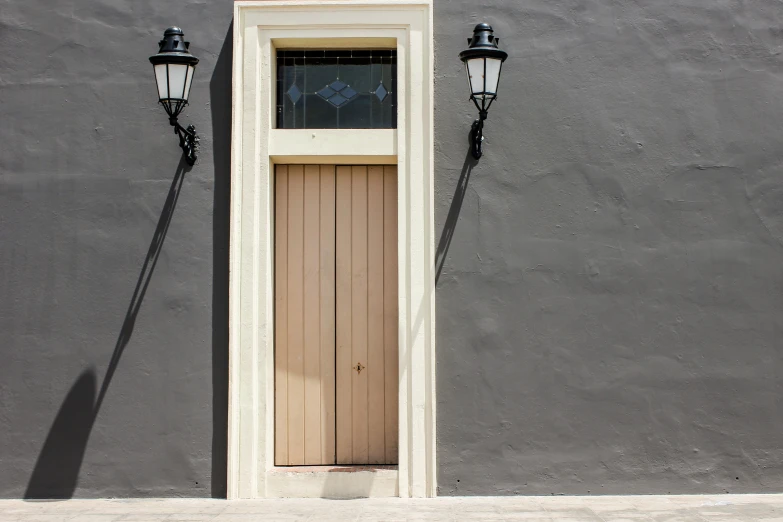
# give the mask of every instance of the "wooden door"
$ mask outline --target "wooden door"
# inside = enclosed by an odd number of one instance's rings
[[[396,166],[281,165],[276,167],[275,204],[275,465],[392,464],[397,462],[398,341],[397,336],[397,201]]]

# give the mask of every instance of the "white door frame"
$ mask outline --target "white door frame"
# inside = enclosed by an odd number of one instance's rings
[[[428,497],[436,495],[435,438],[433,140],[433,57],[432,0],[256,0],[235,2],[234,39],[229,319],[229,360],[228,498],[256,498],[281,495],[280,474],[274,467],[274,410],[273,175],[275,163],[397,163],[398,169],[399,360],[399,437],[398,494],[403,497]],[[398,128],[394,130],[274,130],[275,84],[274,49],[280,47],[355,47],[396,47],[398,58]],[[339,485],[324,494],[340,497]]]

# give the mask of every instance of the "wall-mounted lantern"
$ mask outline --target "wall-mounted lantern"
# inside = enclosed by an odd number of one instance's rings
[[[195,164],[199,138],[193,125],[183,128],[178,122],[178,116],[187,104],[196,64],[200,61],[188,51],[190,42],[184,42],[184,35],[181,29],[177,27],[171,27],[165,30],[163,38],[159,43],[159,53],[149,58],[154,67],[159,99],[169,117],[169,121],[178,136],[187,161],[191,165]]]
[[[502,64],[509,54],[498,48],[499,39],[494,36],[492,27],[484,22],[475,26],[472,38],[468,38],[469,47],[459,54],[460,59],[465,63],[471,94],[470,98],[474,103],[479,111],[479,118],[472,123],[471,138],[472,155],[476,160],[482,156],[483,124],[487,117],[489,107],[496,98]]]

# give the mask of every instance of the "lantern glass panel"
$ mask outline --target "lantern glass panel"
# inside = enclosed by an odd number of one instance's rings
[[[496,94],[498,85],[502,61],[500,59],[488,58],[486,61],[486,80],[485,89],[486,93],[492,95]]]
[[[167,64],[159,64],[154,66],[154,70],[157,84],[159,99],[165,99],[169,98],[168,93],[167,70]]]
[[[188,65],[187,78],[185,86],[184,99],[188,100],[193,77],[195,72],[195,66]]]
[[[174,99],[186,99],[185,90],[189,67],[185,64],[169,64],[168,67],[169,93],[169,98]]]
[[[485,58],[475,58],[467,60],[467,68],[468,78],[472,94],[478,96],[484,93],[484,66]]]

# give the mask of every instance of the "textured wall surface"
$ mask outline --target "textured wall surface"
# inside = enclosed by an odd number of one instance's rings
[[[780,491],[783,487],[782,415],[779,396],[783,323],[783,188],[780,153],[783,115],[783,4],[770,0],[749,2],[694,0],[643,2],[534,0],[436,0],[436,173],[438,412],[440,494],[508,494]],[[0,497],[225,495],[227,267],[232,2],[85,0],[0,2],[0,163]],[[193,169],[182,169],[177,141],[155,99],[150,56],[165,26],[181,24],[201,61],[183,122],[194,122],[203,138],[200,160]],[[511,56],[504,69],[500,98],[487,120],[485,157],[478,163],[466,160],[467,132],[474,113],[467,100],[464,73],[456,56],[475,22],[490,21]]]
[[[780,491],[783,487],[781,380],[783,337],[783,124],[783,3],[776,1],[665,0],[661,1],[561,0],[494,1],[436,0],[436,229],[440,274],[437,286],[438,467],[440,494],[574,494]],[[487,20],[511,56],[504,66],[499,98],[486,123],[485,155],[477,165],[465,161],[467,132],[475,112],[467,101],[464,73],[457,57],[475,23]]]
[[[225,495],[227,339],[227,268],[232,2],[121,0],[1,0],[0,9],[0,195],[0,497],[189,496]],[[182,169],[177,139],[157,102],[152,67],[146,58],[155,53],[164,28],[180,24],[200,61],[183,122],[193,122],[202,136],[200,161],[191,169]]]

